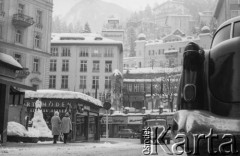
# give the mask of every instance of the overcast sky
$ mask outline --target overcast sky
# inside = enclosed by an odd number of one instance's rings
[[[163,2],[166,0],[102,0],[104,1],[114,3],[119,5],[127,9],[133,11],[137,11],[142,10],[146,7],[145,6],[149,4],[151,6],[152,6],[156,3],[158,3],[158,4]],[[63,15],[67,12],[68,12],[70,8],[76,4],[78,2],[82,0],[53,0],[54,4],[53,13],[54,17],[56,15]]]

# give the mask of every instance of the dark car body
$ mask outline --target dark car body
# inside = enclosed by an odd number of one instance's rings
[[[139,138],[140,137],[140,133],[135,132],[131,129],[121,129],[118,133],[118,137],[123,138]]]
[[[183,69],[180,82],[177,105],[178,110],[174,116],[172,130],[172,134],[175,138],[179,133],[183,134],[189,138],[193,138],[193,134],[199,135],[204,134],[206,138],[199,142],[197,151],[199,155],[210,155],[213,151],[218,152],[214,155],[225,155],[226,150],[221,149],[221,144],[225,142],[223,136],[227,134],[234,136],[234,147],[240,152],[240,81],[240,17],[236,17],[225,22],[220,26],[214,35],[211,46],[210,51],[203,51],[196,43],[189,43],[185,49],[183,63]],[[208,148],[209,146],[207,138],[211,131],[219,137],[213,140],[210,151]],[[193,139],[189,139],[188,150],[192,151],[197,147],[193,145]],[[232,155],[237,155],[235,149],[229,153]],[[187,155],[194,155],[190,151]]]

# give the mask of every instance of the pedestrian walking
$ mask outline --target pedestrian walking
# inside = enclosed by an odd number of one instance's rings
[[[64,136],[64,142],[66,145],[68,134],[71,133],[72,129],[72,125],[71,120],[69,116],[69,113],[67,112],[66,111],[65,115],[62,120],[62,126],[61,124],[62,130],[62,132]]]
[[[52,131],[53,139],[53,143],[56,144],[61,131],[61,120],[59,116],[59,112],[56,111],[54,114],[54,115],[51,119]]]

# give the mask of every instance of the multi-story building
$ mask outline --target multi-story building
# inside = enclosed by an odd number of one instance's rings
[[[84,34],[63,34],[53,34],[51,42],[51,55],[49,65],[49,75],[47,83],[47,88],[52,89],[66,90],[80,92],[96,97],[103,101],[104,95],[111,92],[111,77],[113,74],[113,70],[118,69],[121,73],[123,70],[123,49],[122,42],[109,39],[103,37],[95,34],[86,33]]]
[[[207,32],[205,33],[200,33],[197,37],[189,36],[184,36],[184,34],[179,30],[174,31],[173,33],[165,37],[160,40],[146,40],[146,36],[143,34],[138,35],[138,40],[136,40],[136,57],[124,58],[124,67],[125,69],[129,68],[133,68],[154,67],[174,67],[182,65],[183,55],[184,49],[188,42],[195,42],[201,46],[202,48],[206,50],[210,48],[210,47],[212,36],[209,32],[209,28],[206,26],[202,28],[202,32]]]
[[[189,13],[188,9],[185,8],[182,0],[169,0],[165,2],[158,6],[154,9],[155,21],[157,25],[160,30],[158,31],[162,33],[161,35],[167,35],[178,29],[182,31],[186,34],[189,34],[190,32],[189,22],[191,21],[192,17]]]
[[[102,36],[107,38],[115,40],[124,42],[124,32],[123,28],[120,23],[120,20],[117,18],[112,17],[107,20],[107,24],[103,27],[102,34]]]
[[[216,8],[214,12],[214,17],[215,17],[217,21],[217,25],[219,26],[221,24],[225,21],[229,19],[240,15],[240,1],[238,0],[218,0],[218,2]]]
[[[52,20],[52,15],[53,1],[51,0],[0,0],[0,52],[10,55],[18,61],[25,69],[25,76],[28,75],[24,80],[23,77],[18,79],[20,83],[30,86],[34,86],[37,88],[44,88],[45,84],[46,72],[48,59],[50,55],[51,24]]]
[[[140,111],[144,106],[146,110],[153,109],[157,109],[161,106],[167,109],[171,108],[170,103],[171,101],[173,109],[176,102],[176,97],[178,86],[181,71],[181,67],[167,68],[156,67],[154,68],[143,68],[124,70],[124,74],[123,103],[124,107],[132,107]]]

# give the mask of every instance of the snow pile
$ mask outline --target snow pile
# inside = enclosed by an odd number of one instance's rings
[[[39,110],[35,110],[33,119],[32,120],[33,123],[31,132],[35,133],[33,132],[36,131],[34,132],[39,131],[39,137],[44,137],[51,138],[53,137],[52,134],[51,130],[48,127],[43,117],[43,115],[42,110],[38,109]]]
[[[90,102],[98,106],[102,107],[102,102],[99,100],[85,94],[78,92],[69,91],[55,90],[51,90],[45,89],[47,90],[37,90],[36,92],[34,91],[25,91],[25,98],[42,98],[59,99],[81,99],[85,101]]]
[[[13,136],[28,137],[39,137],[39,132],[35,130],[36,131],[32,130],[34,131],[27,131],[25,127],[22,125],[16,122],[8,122],[7,133],[8,136]]]

